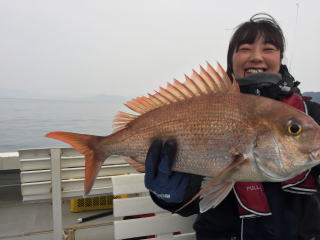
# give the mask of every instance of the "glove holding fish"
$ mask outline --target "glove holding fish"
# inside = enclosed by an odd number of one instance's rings
[[[171,169],[173,171],[212,177],[212,179],[192,200],[201,197],[200,208],[201,213],[219,204],[231,190],[235,182],[279,182],[287,180],[320,163],[320,127],[310,116],[284,103],[264,97],[240,93],[238,84],[235,80],[231,80],[219,64],[216,70],[207,62],[207,70],[200,66],[200,74],[194,70],[191,78],[187,77],[184,83],[174,80],[173,84],[168,83],[167,88],[162,88],[155,94],[137,98],[125,104],[129,108],[139,114],[136,115],[120,112],[114,120],[115,133],[105,137],[65,132],[52,132],[45,135],[68,143],[85,156],[85,194],[89,193],[102,163],[111,155],[117,155],[126,156],[126,160],[139,171],[144,172],[145,168],[144,164],[149,147],[154,139],[168,140],[175,139],[177,143],[177,153]]]
[[[145,165],[146,170],[145,179],[145,186],[154,194],[159,198],[168,203],[179,203],[183,202],[187,186],[190,180],[190,174],[179,172],[172,172],[171,169],[173,161],[175,158],[177,148],[175,140],[170,139],[163,144],[161,140],[155,139],[157,140],[153,141],[148,151],[146,160]]]

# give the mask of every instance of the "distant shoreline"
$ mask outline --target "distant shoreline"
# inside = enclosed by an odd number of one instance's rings
[[[81,97],[77,98],[77,97],[72,98],[58,97],[50,97],[46,98],[42,97],[0,97],[0,100],[20,100],[45,101],[53,101],[57,102],[58,101],[77,102],[101,102],[119,103],[123,103],[131,99],[130,97],[114,96],[94,96],[92,97]]]

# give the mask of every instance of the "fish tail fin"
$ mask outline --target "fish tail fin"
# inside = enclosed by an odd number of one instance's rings
[[[97,144],[98,144],[102,137],[98,136],[82,134],[67,132],[51,132],[47,134],[46,133],[46,137],[52,138],[63,141],[71,145],[72,147],[85,156],[85,172],[84,191],[84,195],[88,195],[93,185],[97,175],[103,162],[107,156],[101,151],[97,148]]]

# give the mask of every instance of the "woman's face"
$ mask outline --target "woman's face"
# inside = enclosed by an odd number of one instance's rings
[[[239,49],[234,52],[232,60],[233,60],[233,72],[236,78],[242,78],[254,73],[263,72],[274,73],[278,73],[281,65],[280,50],[276,48],[273,44],[266,43],[263,37],[257,39],[251,44],[243,44],[239,46]]]

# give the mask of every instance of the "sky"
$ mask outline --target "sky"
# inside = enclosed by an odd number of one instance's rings
[[[77,97],[100,94],[105,94],[136,97],[157,90],[159,86],[164,86],[174,78],[183,80],[183,74],[191,74],[192,68],[196,70],[207,61],[214,65],[217,60],[226,68],[226,57],[229,40],[236,26],[247,20],[255,13],[264,12],[271,14],[278,22],[283,29],[287,42],[284,60],[294,77],[301,82],[301,91],[320,91],[319,63],[320,53],[320,1],[316,0],[295,1],[291,0],[273,0],[259,1],[244,0],[240,1],[220,0],[86,0],[0,0],[0,88],[8,90],[24,91],[47,96],[70,96]]]

